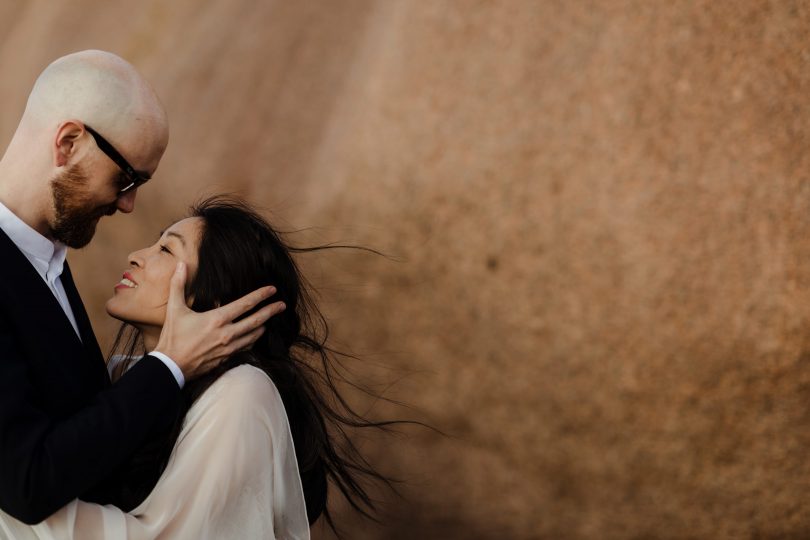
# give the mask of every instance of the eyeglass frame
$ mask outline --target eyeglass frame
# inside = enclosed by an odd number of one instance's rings
[[[84,124],[85,130],[91,135],[99,149],[119,167],[126,177],[130,184],[118,191],[118,195],[123,194],[134,188],[139,187],[145,183],[151,178],[149,174],[137,171],[108,141],[95,130],[86,124]]]

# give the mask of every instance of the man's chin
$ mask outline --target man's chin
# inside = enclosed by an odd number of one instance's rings
[[[74,249],[80,249],[87,246],[94,237],[98,223],[102,217],[114,215],[117,211],[117,207],[113,205],[100,210],[97,210],[91,215],[77,213],[73,215],[68,214],[62,216],[52,228],[52,232],[54,239],[67,246]]]
[[[86,247],[94,237],[98,220],[97,219],[91,223],[90,223],[78,230],[74,229],[69,231],[54,231],[54,238],[68,247],[75,249],[80,249]]]
[[[96,227],[94,226],[89,230],[85,230],[78,234],[74,232],[62,235],[54,234],[56,239],[70,248],[77,249],[81,249],[87,246],[96,234]]]

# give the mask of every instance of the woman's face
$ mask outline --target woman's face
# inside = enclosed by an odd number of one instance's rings
[[[197,270],[199,241],[202,228],[202,219],[197,217],[182,219],[164,231],[158,241],[153,245],[128,255],[129,268],[114,289],[114,296],[107,301],[106,308],[108,314],[117,319],[130,323],[143,331],[148,327],[162,328],[164,323],[171,279],[178,262],[184,262],[187,266],[187,284],[192,280]]]

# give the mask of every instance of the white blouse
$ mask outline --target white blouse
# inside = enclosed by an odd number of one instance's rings
[[[310,536],[305,503],[290,428],[281,398],[275,385],[263,371],[248,365],[242,365],[225,373],[205,392],[189,410],[165,471],[149,496],[129,514],[111,505],[104,506],[75,500],[40,524],[28,526],[0,511],[0,538],[48,540],[257,539],[309,540]]]

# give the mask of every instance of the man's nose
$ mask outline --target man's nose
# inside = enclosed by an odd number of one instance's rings
[[[133,211],[135,207],[135,200],[136,196],[137,188],[131,190],[126,192],[118,197],[116,201],[116,205],[117,209],[123,213],[129,213]]]

